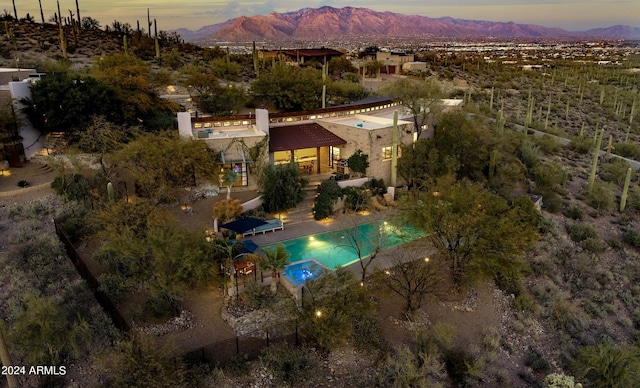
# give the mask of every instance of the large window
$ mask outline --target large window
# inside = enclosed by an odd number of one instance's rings
[[[392,157],[392,146],[382,147],[382,160],[390,160]],[[402,151],[401,146],[397,145],[397,157],[400,158],[401,156]]]
[[[238,174],[238,181],[234,182],[233,187],[248,186],[248,176],[247,172],[246,163],[242,162],[238,163],[228,163],[222,165],[222,171],[226,171],[227,169],[231,169]],[[224,175],[220,174],[219,178],[221,187],[223,185],[223,181]]]

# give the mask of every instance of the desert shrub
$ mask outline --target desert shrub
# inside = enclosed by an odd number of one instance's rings
[[[600,170],[599,175],[602,180],[608,182],[612,182],[621,187],[624,183],[627,171],[630,166],[628,162],[616,158],[610,162],[603,165]]]
[[[444,385],[439,381],[443,381],[446,375],[442,363],[434,355],[422,353],[416,354],[411,351],[408,347],[402,346],[393,354],[388,356],[382,364],[376,371],[376,378],[377,386],[384,387],[428,387],[439,388]]]
[[[357,211],[366,209],[368,205],[368,199],[363,189],[358,187],[347,187],[343,189],[345,197],[344,205],[346,209]]]
[[[270,291],[268,287],[263,287],[260,283],[255,281],[249,280],[244,283],[243,299],[247,304],[250,307],[258,309],[266,307],[270,305],[274,302],[274,295]]]
[[[293,346],[285,342],[283,343],[270,346],[265,349],[260,357],[260,363],[264,366],[275,376],[285,382],[290,384],[296,381],[299,381],[306,375],[316,368],[319,362],[319,357],[315,352],[305,348]]]
[[[542,208],[547,211],[551,213],[557,213],[561,211],[563,207],[562,198],[555,192],[551,190],[547,190],[539,192],[543,197]]]
[[[61,175],[56,176],[54,180],[51,184],[52,189],[60,196],[69,201],[79,201],[87,199],[90,195],[91,185],[88,179],[80,174],[75,173],[71,174]]]
[[[584,212],[582,208],[576,205],[566,208],[563,214],[567,217],[574,220],[580,220],[584,217]]]
[[[624,233],[623,234],[623,241],[635,247],[640,247],[640,234],[637,233],[630,229],[626,229]]]
[[[550,369],[550,365],[542,355],[541,353],[534,348],[529,347],[525,354],[525,365],[530,367],[536,372],[546,372]]]
[[[17,186],[22,187],[23,187],[23,188],[28,186],[30,184],[25,180],[21,180],[17,182]]]
[[[546,154],[553,154],[559,151],[563,146],[553,137],[545,133],[542,137],[535,138],[535,142],[538,147]]]
[[[514,300],[513,305],[516,311],[530,312],[534,312],[537,310],[537,306],[531,297],[527,294],[522,294],[517,296]]]
[[[592,346],[587,346],[581,349],[572,367],[578,374],[596,387],[631,387],[636,386],[640,380],[640,348],[635,346],[625,345],[616,346],[609,344],[600,344]]]
[[[591,193],[587,192],[586,194],[586,198],[589,205],[595,209],[600,211],[612,209],[615,203],[615,198],[614,191],[615,187],[610,183],[599,181],[595,181]]]
[[[228,371],[235,375],[242,376],[247,374],[249,370],[249,358],[247,354],[243,353],[239,353],[234,357],[230,360],[226,367]]]
[[[466,386],[468,383],[468,379],[472,376],[470,372],[474,365],[474,359],[472,355],[465,350],[460,348],[454,348],[444,353],[445,368],[449,376],[456,386]]]
[[[594,238],[590,237],[592,238],[588,238],[581,243],[581,246],[587,251],[594,253],[602,253],[606,248],[606,246],[602,240],[598,238]]]
[[[118,275],[114,275],[102,274],[99,278],[100,285],[99,290],[105,293],[114,304],[117,304],[126,298],[130,291],[130,285],[128,281],[124,278]]]
[[[349,157],[347,161],[350,171],[361,174],[359,176],[365,176],[367,167],[369,166],[368,155],[361,152],[361,150],[356,150],[356,152]]]
[[[640,211],[640,186],[634,185],[634,186],[629,188],[626,208],[632,210],[636,212]]]
[[[640,158],[640,148],[637,144],[632,142],[626,143],[616,143],[613,145],[616,154],[627,158],[636,159]]]
[[[376,179],[374,178],[365,183],[363,186],[364,189],[368,189],[370,190],[372,195],[375,196],[385,194],[387,191],[387,187],[385,184],[383,179]]]
[[[72,211],[67,213],[58,219],[59,223],[67,237],[73,242],[77,242],[83,237],[92,234],[94,230],[92,224],[89,222],[90,214],[89,210],[83,206],[78,206]]]
[[[576,136],[571,138],[569,145],[568,144],[569,149],[579,154],[586,154],[591,151],[594,147],[593,140],[590,138],[580,137]]]
[[[565,177],[565,171],[562,166],[555,162],[544,162],[536,165],[533,170],[533,173],[536,190],[546,192],[550,191],[559,192],[562,187],[563,181]]]
[[[534,144],[527,139],[525,139],[522,144],[519,150],[519,156],[521,161],[530,169],[536,166],[543,156],[540,146]]]
[[[145,314],[149,314],[156,318],[165,318],[174,317],[179,315],[179,308],[176,301],[170,297],[162,293],[151,293],[148,297],[144,304],[144,310]]]
[[[381,353],[385,348],[385,343],[383,338],[379,321],[374,317],[364,315],[366,316],[356,316],[353,321],[354,330],[352,336],[354,342],[357,347],[366,351],[372,351]]]
[[[590,238],[597,238],[598,236],[596,231],[593,226],[588,224],[574,223],[568,223],[564,226],[571,239],[575,242],[581,242],[586,240]]]
[[[496,327],[492,326],[485,330],[483,341],[483,345],[486,350],[491,351],[497,350],[500,344],[501,337],[500,332]]]

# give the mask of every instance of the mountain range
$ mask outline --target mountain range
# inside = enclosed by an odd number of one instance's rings
[[[530,24],[520,24],[512,22],[499,22],[458,19],[449,17],[433,18],[416,15],[408,15],[390,12],[379,12],[364,8],[348,7],[338,8],[325,6],[318,8],[305,8],[294,12],[269,14],[249,17],[243,16],[228,20],[222,23],[205,26],[196,31],[181,29],[175,30],[185,41],[202,44],[209,44],[220,41],[280,40],[287,39],[326,39],[364,36],[369,37],[438,37],[461,38],[471,37],[538,38],[567,37],[595,37],[628,39],[632,40],[640,39],[640,28],[620,25],[583,31],[569,31],[559,28],[551,28]]]

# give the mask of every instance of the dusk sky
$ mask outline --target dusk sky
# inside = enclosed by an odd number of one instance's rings
[[[298,0],[280,1],[269,0],[259,1],[226,2],[214,0],[79,0],[81,16],[90,16],[98,20],[103,27],[112,23],[114,19],[130,23],[132,27],[136,28],[136,19],[144,28],[147,15],[147,8],[150,8],[151,18],[156,18],[159,30],[170,30],[180,28],[196,30],[203,26],[218,23],[240,16],[266,15],[271,12],[290,12],[306,7],[316,8],[325,5],[329,5],[338,8],[347,6],[369,8],[374,10],[426,16],[435,18],[445,16],[464,19],[497,21],[536,24],[548,27],[557,27],[569,30],[583,30],[620,24],[640,27],[640,0],[482,0],[401,0],[397,3],[377,0],[356,0],[302,1]],[[41,21],[38,0],[20,0],[15,2],[19,18],[24,17],[28,11],[37,21]],[[41,0],[46,20],[56,12],[55,0]],[[75,0],[60,0],[61,13],[68,15],[69,8],[75,13]],[[6,1],[5,10],[12,13],[11,3]]]

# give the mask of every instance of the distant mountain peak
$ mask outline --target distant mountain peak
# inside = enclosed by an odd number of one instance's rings
[[[628,26],[615,26],[578,32],[529,24],[519,24],[512,21],[504,22],[458,19],[449,17],[433,18],[417,15],[408,15],[390,12],[379,12],[367,8],[347,7],[337,8],[327,5],[317,8],[306,7],[299,10],[285,13],[273,13],[249,17],[243,16],[221,23],[204,27],[196,31],[182,29],[176,30],[185,40],[197,43],[209,43],[219,41],[277,40],[286,39],[326,39],[365,36],[376,37],[448,37],[452,38],[471,37],[491,37],[518,38],[535,37],[540,38],[585,36],[632,39],[640,39],[640,29]]]

